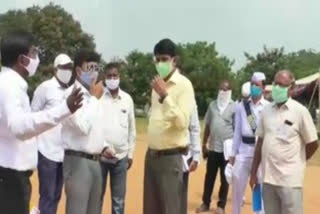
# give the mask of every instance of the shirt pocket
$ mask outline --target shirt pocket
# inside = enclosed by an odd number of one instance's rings
[[[286,143],[290,143],[294,141],[294,137],[295,138],[299,136],[297,128],[293,125],[289,125],[284,123],[277,128],[276,133],[276,138],[280,140],[281,142]]]
[[[119,122],[121,127],[124,128],[128,128],[128,110],[124,108],[120,108],[119,117]]]

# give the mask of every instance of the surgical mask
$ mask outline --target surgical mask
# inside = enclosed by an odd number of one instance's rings
[[[86,85],[84,86],[90,87],[95,77],[96,79],[97,75],[97,72],[83,72],[83,70],[80,76],[81,81]]]
[[[58,69],[56,73],[56,76],[58,80],[65,84],[68,84],[70,82],[72,75],[72,71],[67,69]]]
[[[117,89],[119,87],[120,79],[107,79],[106,78],[105,83],[108,89],[113,90]]]
[[[259,87],[255,85],[251,85],[250,92],[250,94],[252,98],[256,98],[262,95],[262,89]]]
[[[288,91],[289,87],[282,87],[278,85],[273,85],[272,90],[272,99],[273,99],[275,103],[280,104],[278,103],[283,103],[287,101],[289,97],[288,95]]]
[[[173,69],[172,61],[168,62],[160,62],[156,64],[156,69],[158,73],[162,79],[166,78],[171,72]]]
[[[28,72],[29,75],[27,76],[31,77],[34,76],[36,72],[40,62],[40,60],[38,56],[38,54],[35,59],[31,58],[27,56],[24,56],[29,59],[29,63],[26,67],[25,65],[25,68]]]

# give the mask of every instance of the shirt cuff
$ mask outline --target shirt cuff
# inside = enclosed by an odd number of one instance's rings
[[[133,151],[129,151],[128,156],[129,159],[133,159]]]
[[[165,111],[166,111],[172,108],[175,104],[171,98],[169,94],[168,94],[164,100],[163,103]]]

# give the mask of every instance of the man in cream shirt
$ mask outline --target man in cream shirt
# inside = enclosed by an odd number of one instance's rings
[[[274,84],[272,90],[272,98],[274,102],[267,106],[262,113],[257,132],[258,140],[252,166],[250,184],[252,188],[259,182],[256,175],[261,161],[262,175],[263,173],[263,199],[266,214],[303,214],[303,189],[304,174],[307,160],[309,160],[318,148],[318,138],[317,131],[309,111],[301,104],[291,98],[290,97],[294,83],[294,76],[289,70],[282,70],[275,75]]]

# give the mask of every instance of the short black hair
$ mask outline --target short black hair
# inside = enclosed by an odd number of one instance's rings
[[[159,55],[157,54],[166,55],[170,55],[172,57],[176,56],[177,54],[176,46],[174,42],[169,39],[162,39],[155,45],[154,50],[154,55]]]
[[[107,64],[104,69],[105,72],[115,68],[116,69],[119,71],[120,66],[119,63],[115,62],[111,62]]]
[[[92,50],[88,49],[81,49],[75,54],[74,61],[74,67],[78,67],[76,66],[82,67],[83,63],[86,62],[95,62],[99,63],[100,61],[101,56],[99,54]]]
[[[25,31],[13,31],[2,37],[1,42],[1,62],[3,66],[11,67],[15,65],[17,62],[19,55],[27,55],[29,52],[30,48],[34,45],[35,41],[35,39],[33,35],[29,32]]]

